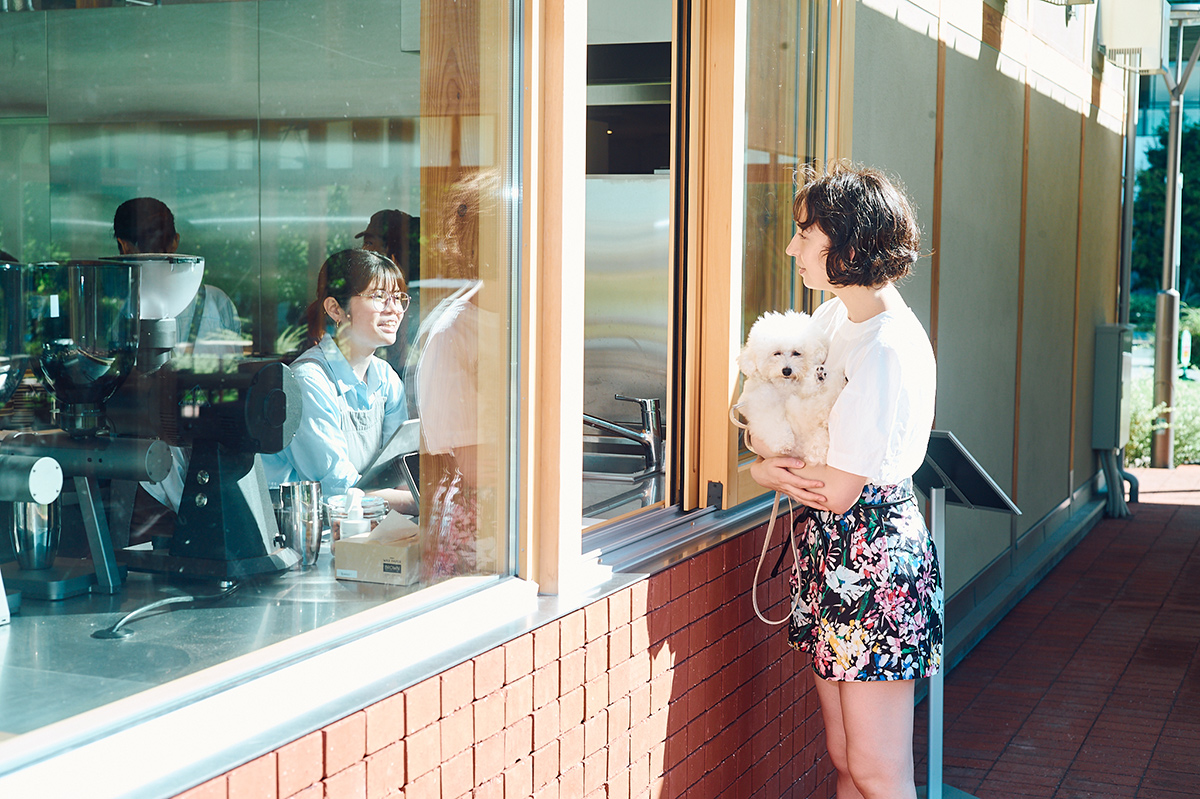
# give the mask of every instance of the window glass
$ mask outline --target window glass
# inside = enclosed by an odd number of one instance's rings
[[[785,251],[795,229],[791,211],[797,170],[815,159],[816,81],[814,29],[816,25],[816,6],[809,0],[752,0],[748,3],[746,102],[745,215],[741,341],[745,339],[753,322],[764,312],[794,307],[807,309],[807,301],[790,257]]]
[[[583,528],[662,504],[665,487],[664,457],[672,421],[666,417],[670,318],[671,220],[671,0],[617,1],[588,7],[585,281]]]
[[[746,217],[744,253],[742,340],[755,319],[765,311],[792,307],[800,298],[791,257],[784,253],[794,231],[791,209],[796,169],[814,160],[815,90],[815,48],[811,38],[815,22],[815,5],[807,0],[753,0],[748,4],[745,187]]]
[[[0,559],[5,586],[22,592],[0,661],[0,735],[21,733],[442,583],[468,590],[514,572],[512,495],[516,181],[511,3],[396,0],[241,0],[234,2],[6,0],[0,4],[0,40],[6,43],[0,91],[0,247],[20,265],[1,270],[5,350],[0,364]],[[137,655],[91,638],[148,603],[189,598],[189,613],[161,612],[132,618],[122,628],[145,641]],[[73,672],[52,703],[37,700],[52,668]],[[60,490],[44,472],[30,476],[38,458],[50,458],[65,477]],[[37,496],[11,489],[12,477],[41,485]]]

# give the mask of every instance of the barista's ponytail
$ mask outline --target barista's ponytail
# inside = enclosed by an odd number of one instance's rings
[[[326,330],[326,317],[321,301],[314,301],[308,307],[305,314],[307,329],[307,340],[304,348],[313,346],[321,340]]]

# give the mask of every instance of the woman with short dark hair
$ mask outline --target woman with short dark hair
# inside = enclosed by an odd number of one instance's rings
[[[943,649],[943,588],[934,544],[912,492],[911,476],[923,461],[933,420],[936,370],[928,335],[896,289],[895,282],[908,275],[919,254],[919,232],[912,208],[902,192],[878,170],[835,164],[824,171],[807,173],[792,207],[797,231],[787,250],[807,288],[835,295],[816,310],[812,319],[831,336],[825,374],[846,383],[830,414],[827,464],[809,465],[788,457],[758,459],[750,473],[762,486],[788,494],[809,509],[797,525],[798,557],[792,577],[791,646],[811,655],[831,759],[838,772],[838,799],[914,799],[913,735],[914,681],[941,669]]]

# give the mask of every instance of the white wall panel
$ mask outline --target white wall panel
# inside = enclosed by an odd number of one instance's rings
[[[854,123],[852,151],[853,160],[880,168],[902,181],[916,207],[925,252],[929,251],[933,208],[934,142],[936,119],[937,43],[926,31],[936,34],[936,18],[904,2],[905,9],[881,10],[861,4],[856,10],[856,43]],[[928,255],[916,263],[913,276],[900,286],[903,297],[928,329],[930,319],[931,263]]]
[[[1019,530],[1027,530],[1068,496],[1071,416],[1077,222],[1081,121],[1078,114],[1038,92],[1031,92],[1028,205],[1021,373],[1017,501],[1023,512]]]
[[[974,58],[947,47],[946,61],[938,337],[939,396],[937,407],[937,427],[952,430],[1002,488],[1011,490],[1013,424],[1015,398],[1017,301],[1024,86],[999,70],[998,53],[983,45]],[[962,511],[947,514],[947,592],[949,596],[1005,551],[1012,538],[1008,516]]]

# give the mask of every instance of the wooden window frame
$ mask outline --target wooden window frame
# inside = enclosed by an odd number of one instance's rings
[[[747,0],[698,0],[692,5],[691,36],[698,56],[693,60],[689,101],[690,130],[687,185],[695,187],[688,210],[687,268],[697,289],[683,300],[683,315],[697,323],[685,331],[684,346],[700,354],[690,361],[684,375],[685,389],[693,387],[696,404],[684,416],[681,434],[686,446],[680,502],[684,510],[716,505],[725,510],[761,495],[764,490],[749,477],[750,460],[742,459],[735,428],[729,423],[728,412],[736,397],[739,378],[734,362],[740,347],[743,250]],[[812,150],[825,160],[850,157],[852,114],[854,5],[851,0],[817,0],[817,139]]]
[[[524,4],[522,127],[521,281],[517,322],[520,326],[518,438],[518,576],[536,581],[543,594],[577,590],[597,581],[581,551],[582,375],[583,256],[585,192],[586,8],[567,0],[528,0]],[[744,187],[747,0],[676,0],[673,45],[676,107],[673,111],[672,254],[673,333],[669,355],[668,417],[676,420],[667,452],[668,504],[685,512],[707,507],[731,508],[763,493],[749,478],[728,413],[739,382],[734,360],[740,348]],[[850,155],[854,3],[849,0],[818,0],[819,138],[814,151],[828,158]]]

